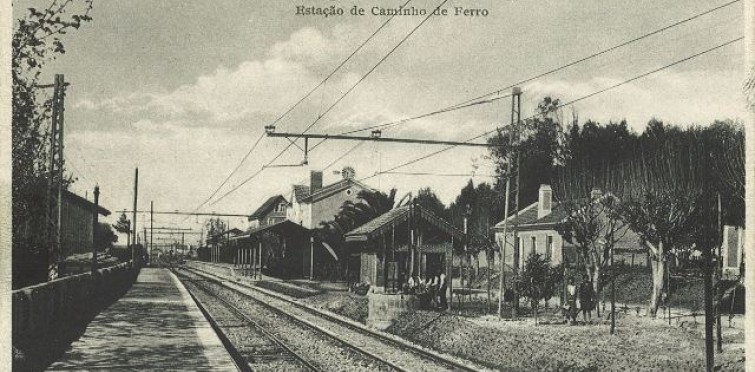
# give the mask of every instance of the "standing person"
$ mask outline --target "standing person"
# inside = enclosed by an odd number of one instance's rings
[[[428,288],[430,302],[430,306],[432,307],[436,307],[437,305],[436,297],[438,289],[439,289],[438,280],[437,276],[433,276],[432,279],[429,279]]]
[[[447,299],[447,283],[445,274],[442,271],[439,276],[439,297],[440,307],[444,310],[448,308]]]
[[[578,292],[578,290],[574,282],[574,278],[570,277],[566,288],[565,299],[566,297],[565,312],[565,320],[572,324],[572,325],[576,323],[577,308],[576,304]]]
[[[591,321],[591,313],[593,306],[593,288],[588,276],[585,275],[579,289],[580,310],[581,310],[584,322]]]

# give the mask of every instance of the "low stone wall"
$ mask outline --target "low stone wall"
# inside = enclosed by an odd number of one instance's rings
[[[138,274],[138,267],[134,267],[128,262],[98,270],[94,276],[90,273],[69,276],[12,291],[12,334],[14,349],[14,369],[36,370],[55,354],[57,346],[51,343],[66,342],[66,339],[83,330],[88,322],[106,306],[113,302],[129,289]]]
[[[368,316],[366,322],[368,326],[383,330],[390,326],[393,321],[401,315],[408,312],[418,310],[420,303],[419,299],[416,295],[393,294],[371,292],[368,295]]]

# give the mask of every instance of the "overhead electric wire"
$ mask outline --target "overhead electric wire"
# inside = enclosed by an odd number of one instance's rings
[[[310,124],[305,129],[302,133],[303,134],[307,132],[336,106],[350,93],[369,76],[410,37],[426,22],[432,17],[433,13],[432,12],[426,17],[406,35],[384,56],[353,85],[332,104]],[[448,0],[443,0],[436,8],[442,7]]]
[[[384,22],[348,56],[334,69],[318,84],[302,97],[293,105],[271,123],[270,125],[275,125],[304,101],[323,85],[353,57],[357,53],[385,27],[394,17],[393,15]],[[264,135],[264,131],[261,135],[235,168],[226,178],[217,189],[213,192],[211,196],[196,208],[195,211],[198,210],[211,200],[228,181],[232,177],[251,154]],[[404,3],[404,7],[409,4],[412,0],[408,0]],[[297,144],[296,146],[302,149]]]
[[[663,27],[629,40],[571,62],[534,76],[498,89],[494,91],[436,111],[435,113],[440,113],[450,111],[456,108],[462,108],[471,103],[489,96],[493,94],[499,94],[503,90],[514,87],[557,72],[626,46],[673,28],[719,10],[725,8],[741,1],[742,0],[733,0],[718,6]],[[304,132],[308,131],[311,127],[321,119],[329,110],[315,120]],[[242,185],[257,176],[262,171],[260,170],[242,183]],[[273,161],[290,148],[290,143]],[[320,145],[324,141],[321,141],[312,148],[314,148]],[[442,6],[448,0],[444,0],[438,7]],[[424,19],[420,26],[433,14]],[[395,123],[385,123],[389,125]],[[410,120],[399,121],[405,122]]]
[[[196,208],[193,210],[196,212],[209,202],[240,168],[246,160],[252,153],[261,141],[265,134],[263,131],[246,154],[227,177],[223,181],[213,192],[211,195]]]
[[[344,132],[341,134],[349,134],[374,129],[382,128],[402,124],[406,122],[426,117],[472,106],[491,102],[498,99],[510,97],[512,95],[500,96],[485,100],[484,98],[494,94],[498,94],[502,91],[552,74],[587,61],[655,35],[727,7],[741,1],[742,0],[733,0],[723,4],[673,23],[650,32],[589,55],[552,69],[498,89],[494,91],[429,113],[395,121]],[[312,147],[309,151],[313,150],[325,141],[325,138]]]
[[[426,17],[406,35],[384,56],[353,85],[310,124],[302,132],[303,135],[315,125],[337,105],[360,84],[369,76],[410,37],[423,25],[431,18],[434,13],[433,11]],[[292,141],[268,163],[259,169],[259,170],[214,201],[210,204],[215,204],[237,190],[242,186],[257,177],[266,167],[270,165],[281,156],[296,142]],[[440,8],[449,0],[442,0],[436,8]]]
[[[451,107],[447,107],[442,109],[419,115],[389,122],[343,132],[337,135],[346,135],[360,132],[374,129],[385,128],[395,126],[406,122],[423,118],[448,112],[462,109],[483,104],[491,103],[501,99],[507,98],[513,96],[510,94],[504,96],[500,96],[492,98],[469,103],[462,105],[458,105]],[[328,139],[323,139],[309,149],[310,153],[311,152]]]
[[[449,177],[489,177],[491,178],[499,176],[495,175],[482,174],[466,173],[444,173],[422,172],[410,172],[390,171],[386,171],[381,174],[393,174],[397,175],[418,176],[426,176]]]
[[[739,37],[729,41],[665,65],[661,67],[622,81],[618,83],[562,104],[558,105],[558,109],[595,96],[637,80],[688,61],[698,57],[717,50],[734,43],[743,40],[743,37]],[[452,145],[420,157],[393,167],[385,171],[377,172],[372,175],[359,179],[362,181],[369,179],[378,175],[393,171],[437,155],[453,148],[458,147],[458,145]],[[469,142],[480,138],[499,130],[501,128],[499,128],[479,134],[462,142]],[[519,121],[524,121],[535,117],[538,115],[532,115]]]
[[[652,36],[663,32],[706,15],[717,11],[732,5],[742,0],[733,0],[703,12],[699,13],[642,35],[587,56],[578,59],[550,70],[507,86],[499,88],[496,90],[474,98],[469,99],[456,105],[449,107],[454,107],[484,98],[491,95],[498,94],[502,91],[540,78],[552,74],[581,63],[623,47],[637,42]]]
[[[365,141],[360,141],[355,145],[347,151],[324,167],[320,170],[324,171],[326,170],[345,157],[354,151],[359,147],[365,143]]]
[[[379,32],[393,19],[395,15],[393,15],[389,18],[365,40],[345,59],[328,75],[316,86],[313,88],[304,96],[273,122],[269,125],[275,125],[284,117],[298,106],[302,102],[312,94],[316,90],[324,84],[343,66],[358,52]],[[401,7],[406,7],[412,0],[407,0]]]

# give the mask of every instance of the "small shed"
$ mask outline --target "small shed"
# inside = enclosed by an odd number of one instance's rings
[[[400,290],[403,283],[407,282],[409,277],[417,276],[426,280],[444,272],[450,284],[451,277],[450,273],[454,246],[461,247],[463,243],[463,231],[419,205],[407,205],[391,210],[344,235],[349,255],[347,270],[347,280],[352,283],[366,281],[376,288],[381,288],[386,292],[394,292]]]

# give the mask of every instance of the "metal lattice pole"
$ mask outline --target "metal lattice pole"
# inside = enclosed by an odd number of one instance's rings
[[[56,74],[53,86],[54,90],[52,102],[52,112],[50,138],[49,169],[46,217],[45,221],[47,230],[47,275],[49,281],[64,274],[61,269],[61,263],[64,257],[61,245],[62,193],[63,171],[63,156],[64,110],[65,82],[62,74]]]

